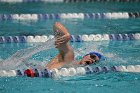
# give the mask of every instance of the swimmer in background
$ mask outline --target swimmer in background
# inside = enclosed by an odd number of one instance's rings
[[[72,48],[69,44],[68,42],[70,41],[71,36],[68,31],[60,22],[56,22],[53,27],[53,29],[55,37],[55,47],[58,49],[59,53],[58,55],[53,58],[55,59],[52,59],[52,61],[46,65],[47,68],[51,70],[51,69],[56,68],[60,68],[64,66],[71,65],[86,65],[93,64],[101,60],[104,60],[104,56],[97,52],[91,52],[85,55],[82,59],[83,60],[77,61],[75,61],[74,58],[74,52]]]

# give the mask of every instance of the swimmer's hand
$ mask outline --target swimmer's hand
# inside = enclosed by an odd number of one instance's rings
[[[56,39],[55,44],[56,48],[57,48],[63,44],[68,42],[69,41],[71,37],[69,33],[66,34],[61,37],[57,38]]]

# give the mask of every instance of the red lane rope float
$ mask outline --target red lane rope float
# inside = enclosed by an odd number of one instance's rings
[[[24,71],[24,74],[28,76],[29,77],[35,77],[35,74],[33,70],[32,69],[28,69]]]

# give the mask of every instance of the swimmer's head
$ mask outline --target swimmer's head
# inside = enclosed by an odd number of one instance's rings
[[[84,56],[83,55],[83,59],[80,61],[80,65],[81,64],[87,65],[96,63],[100,61],[101,60],[105,60],[104,56],[99,53],[95,52],[91,52],[89,53]]]

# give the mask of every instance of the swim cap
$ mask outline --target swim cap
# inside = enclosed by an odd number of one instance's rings
[[[85,55],[85,56],[89,54],[93,54],[97,56],[98,56],[99,60],[102,61],[100,60],[105,60],[105,57],[99,53],[97,52],[91,52]]]

